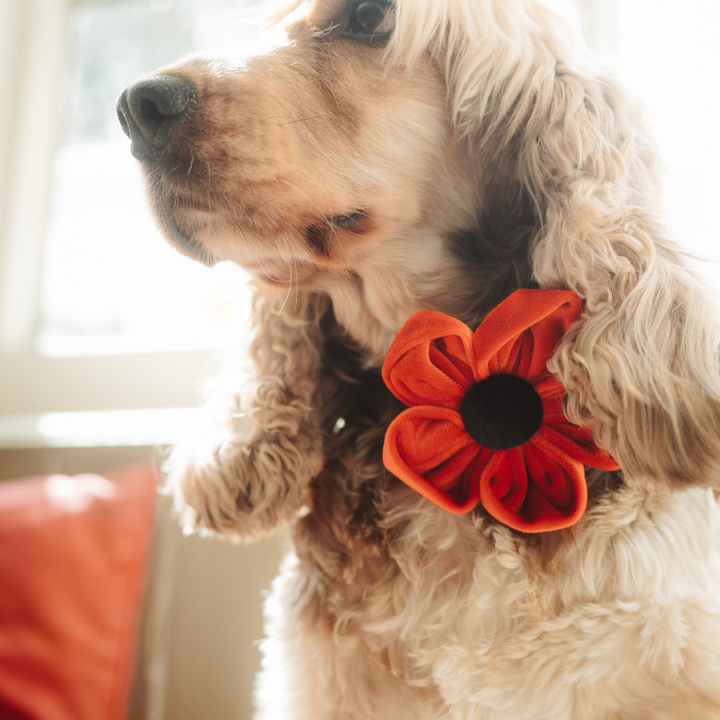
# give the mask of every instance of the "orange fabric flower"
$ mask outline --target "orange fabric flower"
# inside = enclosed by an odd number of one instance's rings
[[[422,311],[413,315],[398,333],[383,364],[383,379],[391,391],[409,407],[388,426],[382,457],[388,470],[434,503],[455,514],[468,513],[480,502],[493,517],[519,531],[538,532],[559,529],[576,523],[584,512],[587,500],[584,465],[610,470],[620,467],[606,452],[595,447],[590,430],[568,423],[562,409],[564,388],[545,367],[557,344],[581,312],[581,298],[568,291],[520,289],[489,313],[475,333],[460,321],[435,311]]]

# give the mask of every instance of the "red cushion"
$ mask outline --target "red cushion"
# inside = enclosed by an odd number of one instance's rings
[[[143,464],[103,477],[95,475],[53,476],[0,483],[0,718],[18,720],[120,720],[126,717],[132,678],[134,651],[154,518],[157,473],[151,465]]]

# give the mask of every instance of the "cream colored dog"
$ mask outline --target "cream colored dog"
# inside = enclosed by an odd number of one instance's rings
[[[153,210],[170,243],[204,263],[232,259],[256,276],[252,379],[238,389],[213,442],[177,453],[169,484],[186,525],[249,540],[289,522],[294,545],[268,602],[264,669],[257,688],[258,718],[290,720],[699,720],[720,718],[720,534],[714,490],[720,489],[720,382],[717,320],[706,292],[663,227],[654,149],[635,108],[612,78],[595,72],[569,22],[537,0],[321,0],[299,4],[287,15],[287,41],[246,63],[229,58],[192,58],[132,85],[120,99],[121,119],[145,168]],[[380,457],[385,429],[402,408],[383,385],[378,371],[392,339],[412,312],[437,308],[475,328],[487,312],[518,287],[568,288],[583,298],[584,314],[559,344],[549,367],[567,390],[565,413],[572,422],[592,428],[597,443],[618,460],[621,472],[588,471],[589,506],[580,523],[565,530],[526,536],[498,523],[481,508],[460,517],[439,509],[385,471]]]

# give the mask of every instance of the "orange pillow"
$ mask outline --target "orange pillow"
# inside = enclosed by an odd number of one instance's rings
[[[0,717],[4,720],[123,720],[127,714],[142,596],[154,521],[157,474],[152,465],[142,464],[108,475],[49,476],[0,483]]]

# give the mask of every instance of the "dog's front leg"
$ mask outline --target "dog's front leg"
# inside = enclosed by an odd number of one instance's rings
[[[237,393],[232,394],[221,420],[214,423],[207,436],[175,449],[171,458],[167,486],[174,496],[175,506],[186,528],[193,530],[205,528],[215,533],[248,539],[270,532],[278,523],[291,519],[306,503],[308,483],[321,469],[323,464],[322,439],[318,416],[312,408],[321,375],[322,332],[319,324],[329,305],[326,298],[304,293],[284,304],[285,294],[259,293],[254,300],[254,324],[256,332],[251,348],[252,370]]]

